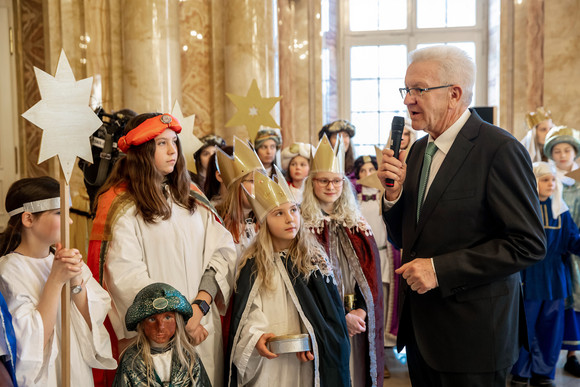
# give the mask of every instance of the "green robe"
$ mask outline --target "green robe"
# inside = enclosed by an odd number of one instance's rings
[[[193,381],[189,378],[187,372],[180,370],[180,365],[176,351],[173,351],[170,384],[163,383],[155,371],[155,380],[148,381],[145,363],[141,356],[138,356],[138,349],[136,345],[132,345],[123,355],[117,370],[113,383],[113,387],[139,387],[143,386],[160,387],[164,387],[168,386],[175,387],[211,387],[211,383],[199,356],[196,360],[193,372],[194,377]]]

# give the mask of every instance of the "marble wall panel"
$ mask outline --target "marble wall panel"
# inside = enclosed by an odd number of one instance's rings
[[[44,48],[45,42],[43,4],[43,0],[19,0],[17,5],[20,23],[19,27],[18,41],[21,47],[20,54],[20,72],[21,82],[19,82],[20,108],[20,113],[26,111],[41,99],[34,72],[34,66],[45,70],[45,52]],[[21,136],[20,140],[21,148],[21,154],[24,158],[22,176],[40,176],[49,174],[49,162],[44,162],[39,165],[37,164],[42,134],[41,130],[26,120],[20,118]]]
[[[279,0],[278,5],[279,44],[280,56],[279,68],[280,78],[280,94],[283,98],[280,103],[281,123],[284,146],[289,145],[295,141],[306,142],[312,142],[322,124],[322,110],[321,79],[322,63],[321,58],[320,13],[320,2],[312,1],[297,2],[288,0]]]
[[[200,137],[206,134],[215,132],[214,124],[212,96],[213,92],[212,60],[211,51],[213,46],[212,27],[211,0],[202,0],[198,1],[182,1],[179,6],[179,38],[181,50],[181,83],[182,97],[181,106],[185,116],[195,114],[195,134]]]
[[[544,105],[552,111],[555,124],[560,125],[566,125],[580,130],[580,9],[580,2],[576,0],[562,0],[557,2],[551,1],[545,1],[545,36],[544,45],[545,63],[544,86]]]
[[[294,96],[295,104],[294,125],[291,129],[294,137],[297,141],[317,143],[317,134],[322,125],[322,67],[321,52],[322,40],[320,34],[321,29],[320,20],[320,1],[307,1],[297,3],[296,12],[296,41],[304,45],[305,52],[300,52],[294,58],[296,91]]]
[[[213,0],[210,7],[211,23],[211,48],[210,52],[211,64],[211,73],[212,77],[210,82],[212,101],[211,101],[213,125],[216,134],[226,137],[225,123],[230,118],[226,116],[225,71],[225,38],[224,7],[224,0]]]
[[[552,111],[553,119],[556,124],[564,124],[580,129],[580,107],[576,102],[580,97],[580,91],[576,86],[580,81],[580,67],[577,62],[580,58],[580,2],[573,0],[563,0],[558,2],[544,1],[543,40],[543,72],[541,76],[543,84],[543,105]],[[526,46],[533,47],[542,42],[532,43],[527,29],[530,5],[527,1],[517,2],[503,0],[502,9],[501,86],[500,120],[503,127],[510,131],[518,138],[522,138],[528,129],[525,123],[525,115],[529,110],[528,78],[539,74],[528,74],[535,69],[528,63]],[[512,19],[504,16],[510,9],[514,10]],[[506,32],[513,28],[513,36],[507,36]],[[513,97],[509,98],[510,88],[513,88]]]

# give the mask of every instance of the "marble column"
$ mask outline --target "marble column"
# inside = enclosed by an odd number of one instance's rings
[[[296,96],[295,74],[296,70],[294,65],[297,55],[306,55],[298,51],[298,45],[306,51],[302,40],[299,44],[295,24],[295,1],[291,0],[279,0],[278,3],[279,58],[280,76],[280,93],[283,97],[280,103],[280,124],[284,147],[288,146],[294,142],[294,135],[295,121],[294,119]]]
[[[526,104],[528,111],[535,111],[537,107],[543,106],[544,82],[544,0],[529,0],[527,7],[527,48],[526,52],[527,66],[527,88],[526,92],[527,98]]]
[[[321,53],[320,18],[320,2],[311,0],[307,1],[279,0],[278,4],[280,65],[280,93],[283,97],[280,108],[282,133],[285,147],[296,141],[305,142],[311,142],[322,125],[322,101],[321,75],[322,68]]]
[[[179,26],[181,54],[181,78],[182,100],[180,105],[185,116],[195,114],[195,134],[199,137],[214,132],[214,111],[212,101],[212,88],[216,78],[212,72],[212,53],[214,38],[212,34],[212,0],[197,0],[195,1],[180,1],[179,6],[179,13],[180,21]]]
[[[19,71],[18,89],[19,102],[19,113],[22,113],[30,108],[41,99],[34,72],[34,67],[46,69],[45,39],[44,32],[45,23],[42,0],[16,0],[15,7],[17,18],[16,49]],[[37,164],[41,140],[42,131],[27,120],[19,118],[20,165],[24,168],[20,171],[21,176],[26,177],[42,176],[50,174],[48,162]]]
[[[181,98],[180,70],[179,23],[178,0],[124,0],[122,4],[123,62],[123,90],[125,107],[135,110],[139,113],[159,111],[164,112],[170,111],[175,100]]]
[[[272,97],[278,95],[278,75],[276,70],[277,52],[277,23],[275,10],[276,0],[224,0],[224,10],[223,25],[225,30],[224,35],[224,64],[225,92],[240,95],[246,95],[253,79],[257,80],[258,86],[263,97]],[[248,137],[246,127],[231,127],[224,130],[227,142],[231,143],[234,134],[244,138]],[[236,111],[235,106],[228,99],[225,110],[226,122],[231,118]],[[278,108],[276,106],[271,115],[279,122]]]

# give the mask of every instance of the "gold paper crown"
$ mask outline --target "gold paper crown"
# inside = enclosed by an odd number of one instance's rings
[[[234,136],[234,149],[233,156],[231,157],[219,148],[216,148],[216,160],[218,169],[227,188],[238,179],[251,172],[258,169],[264,169],[263,165],[256,154],[246,142]]]
[[[344,164],[345,154],[344,148],[342,140],[342,136],[339,135],[336,140],[335,148],[333,149],[325,133],[320,140],[312,161],[312,165],[311,172],[330,172],[340,174],[344,174],[345,166]]]
[[[242,187],[253,209],[255,215],[260,222],[263,222],[267,214],[273,209],[285,203],[292,202],[296,203],[296,200],[280,170],[274,165],[276,175],[274,180],[270,179],[261,169],[254,172],[254,182],[253,195],[248,192],[245,187]]]
[[[550,119],[551,119],[551,111],[547,110],[547,111],[542,107],[538,107],[536,111],[526,114],[526,122],[530,130],[543,121]]]

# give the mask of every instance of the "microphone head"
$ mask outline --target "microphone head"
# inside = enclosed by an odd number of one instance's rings
[[[399,129],[402,133],[405,124],[405,120],[404,117],[398,116],[394,116],[392,122],[392,130],[395,131],[399,131]]]

